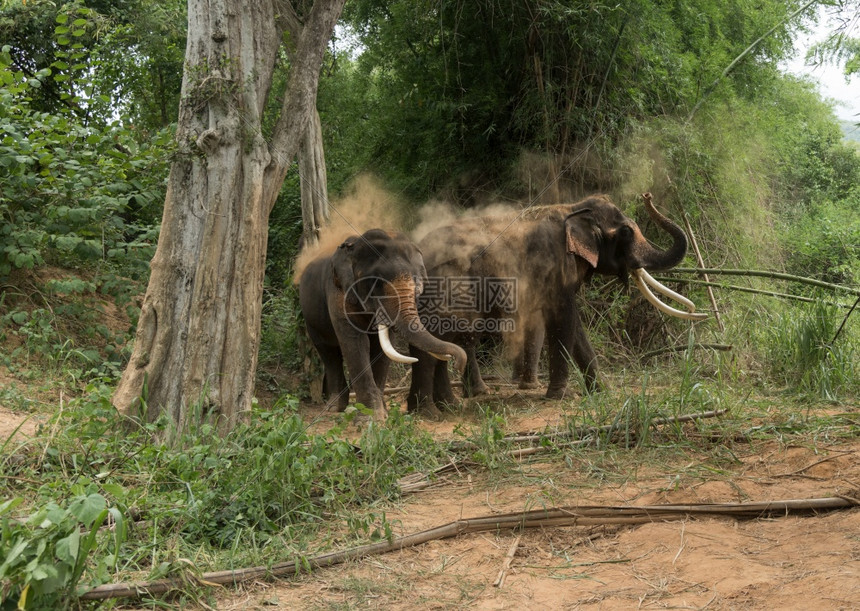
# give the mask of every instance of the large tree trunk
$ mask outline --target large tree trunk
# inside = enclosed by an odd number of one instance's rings
[[[260,317],[269,215],[314,108],[322,56],[345,0],[316,0],[306,14],[299,17],[288,3],[275,0],[189,0],[187,45],[177,137],[179,151],[171,169],[160,236],[141,313],[132,356],[112,399],[125,414],[151,421],[165,411],[180,428],[201,415],[188,409],[199,404],[203,413],[217,416],[221,430],[230,430],[252,403],[259,340]],[[287,29],[293,33],[289,83],[271,141],[263,139],[261,125],[278,53]]]

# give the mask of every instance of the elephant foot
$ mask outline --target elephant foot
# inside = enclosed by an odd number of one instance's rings
[[[448,391],[439,393],[434,393],[434,398],[433,402],[438,406],[443,405],[456,405],[457,400],[453,393],[449,389]]]
[[[490,390],[488,386],[482,381],[481,382],[472,384],[467,388],[464,384],[464,397],[472,397],[490,394]]]
[[[454,399],[450,400],[435,400],[435,407],[443,414],[448,413],[457,413],[460,406],[460,402]]]
[[[326,403],[325,410],[333,412],[341,412],[345,411],[348,405],[348,395],[347,400],[343,400],[339,397],[333,397],[329,399]]]
[[[519,389],[524,390],[531,390],[539,388],[540,386],[539,382],[535,381],[520,380],[518,386]]]
[[[388,409],[385,407],[378,407],[373,410],[373,414],[372,418],[375,422],[384,424],[387,420],[388,416]]]
[[[566,386],[556,387],[550,386],[547,390],[545,397],[548,399],[561,399],[565,397],[566,391]]]
[[[423,404],[419,405],[417,410],[414,413],[426,420],[438,422],[444,419],[444,414],[433,402],[424,402]]]

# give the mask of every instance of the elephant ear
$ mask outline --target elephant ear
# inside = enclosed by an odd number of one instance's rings
[[[332,256],[331,263],[334,285],[342,291],[347,290],[355,281],[353,266],[354,259],[353,254],[355,244],[359,238],[356,236],[351,236],[343,242]]]
[[[567,216],[564,221],[568,254],[574,254],[586,260],[595,269],[598,263],[599,243],[599,231],[594,226],[590,208],[584,208]]]

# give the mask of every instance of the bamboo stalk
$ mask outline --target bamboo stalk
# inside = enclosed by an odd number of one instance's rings
[[[818,2],[820,0],[811,0],[780,21],[764,34],[754,41],[726,67],[723,71],[711,85],[707,87],[702,96],[697,102],[687,118],[687,122],[691,121],[701,106],[704,102],[716,88],[719,83],[734,69],[736,65],[754,50],[761,42],[767,38],[779,28]]]
[[[573,431],[550,433],[539,433],[535,432],[519,433],[501,438],[501,442],[515,443],[538,442],[542,440],[548,440],[590,437],[615,430],[616,425],[606,425],[599,427],[589,427]],[[650,421],[650,426],[658,426],[671,423],[678,423],[719,416],[724,414],[729,410],[723,409],[662,418],[656,418]],[[449,449],[456,451],[468,450],[476,447],[474,443],[467,441],[449,443]]]
[[[496,580],[493,584],[493,586],[499,588],[503,587],[506,578],[512,562],[518,548],[521,539],[521,535],[518,535],[510,547],[504,560],[503,565]]]
[[[856,295],[860,295],[860,289],[845,286],[789,274],[764,270],[749,270],[708,268],[707,269],[674,267],[671,272],[700,274],[705,273],[717,275],[733,275],[757,277],[764,277],[790,281],[833,290],[841,290]]]
[[[745,519],[768,516],[777,517],[797,513],[829,511],[860,506],[860,500],[849,497],[827,497],[821,498],[741,503],[626,506],[573,506],[520,512],[458,520],[447,524],[394,539],[390,542],[370,544],[290,562],[279,563],[270,567],[263,566],[206,573],[200,575],[163,579],[150,582],[109,584],[96,587],[80,596],[80,600],[101,600],[111,598],[135,598],[144,595],[162,594],[194,582],[198,585],[228,585],[256,579],[300,573],[303,569],[328,567],[361,557],[378,555],[433,541],[479,532],[532,528],[562,527],[611,524],[632,525],[660,521],[682,520],[697,516]]]
[[[734,285],[730,285],[694,279],[685,279],[684,282],[724,289],[763,295],[804,302],[809,303],[815,303],[822,300],[790,294],[738,286]],[[850,305],[841,303],[826,301],[825,304],[845,308],[850,308]],[[677,278],[655,277],[658,281],[677,281]]]
[[[642,354],[639,358],[643,360],[666,353],[685,351],[691,346],[683,345],[678,346],[670,346],[655,350]],[[695,344],[691,347],[696,348],[711,349],[721,351],[728,351],[732,350],[733,346],[724,344]]]
[[[685,211],[683,216],[686,229],[691,241],[699,267],[703,269],[706,267],[696,239],[689,221],[689,217]],[[720,332],[724,332],[725,328],[721,319],[721,315],[714,296],[713,290],[708,285],[707,291]],[[702,271],[702,276],[706,282],[709,281],[708,273]]]

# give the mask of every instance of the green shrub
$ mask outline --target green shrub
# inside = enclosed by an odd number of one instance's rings
[[[857,211],[860,207],[860,188],[855,188],[847,199],[833,202],[827,201],[811,204],[806,212],[788,230],[786,238],[787,268],[790,273],[848,286],[860,286],[860,216]]]
[[[794,391],[812,394],[825,399],[835,399],[841,394],[856,391],[860,386],[860,368],[856,341],[851,334],[843,334],[833,342],[837,329],[844,317],[844,311],[822,301],[818,301],[813,304],[798,306],[786,306],[779,312],[766,315],[767,320],[760,328],[766,366],[772,378]]]
[[[54,609],[67,607],[74,596],[110,579],[110,573],[117,565],[119,549],[125,538],[125,521],[119,509],[108,506],[106,499],[98,493],[81,493],[70,499],[65,507],[50,501],[22,521],[11,520],[6,515],[22,503],[23,499],[14,498],[0,504],[0,559],[0,609]],[[114,521],[114,527],[109,531],[99,532],[108,516]]]

